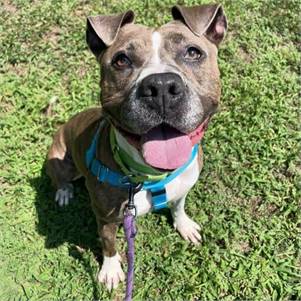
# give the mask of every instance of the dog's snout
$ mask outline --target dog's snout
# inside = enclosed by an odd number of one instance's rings
[[[174,73],[159,73],[150,75],[143,79],[141,83],[138,91],[139,97],[145,98],[146,102],[147,100],[149,104],[152,108],[158,109],[165,114],[176,105],[178,101],[181,101],[184,95],[185,91],[185,87],[183,81],[180,76]]]

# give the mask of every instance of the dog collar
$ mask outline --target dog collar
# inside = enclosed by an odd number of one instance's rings
[[[134,176],[130,174],[124,174],[112,170],[106,166],[99,160],[96,159],[96,152],[98,144],[100,133],[105,124],[105,120],[102,120],[94,136],[91,144],[86,153],[85,160],[86,158],[86,166],[91,173],[96,176],[98,181],[107,183],[113,186],[118,187],[122,189],[129,189],[137,186],[137,183],[142,183],[142,190],[146,190],[151,192],[152,198],[152,206],[154,210],[161,209],[167,207],[166,185],[173,180],[178,176],[184,172],[197,156],[198,152],[199,145],[197,144],[193,147],[190,158],[185,164],[166,176],[164,179],[159,180],[155,180],[139,181],[138,177],[134,178]]]
[[[117,163],[124,174],[130,176],[133,182],[138,183],[146,181],[151,182],[159,181],[164,179],[168,176],[169,172],[161,172],[145,164],[142,164],[142,160],[136,159],[131,156],[126,149],[126,148],[121,145],[118,141],[121,137],[116,138],[119,134],[118,130],[111,124],[110,133],[110,142],[111,148],[115,162]]]

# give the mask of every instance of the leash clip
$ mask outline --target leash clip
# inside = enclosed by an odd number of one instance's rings
[[[125,214],[129,213],[135,217],[136,217],[137,213],[137,211],[136,207],[134,203],[134,195],[142,189],[143,185],[142,183],[139,183],[135,185],[130,185],[128,189],[129,197],[129,199],[125,209]]]
[[[134,217],[135,218],[137,214],[137,210],[135,205],[134,205],[131,207],[130,208],[127,204],[124,212],[125,217],[126,215],[130,215]]]

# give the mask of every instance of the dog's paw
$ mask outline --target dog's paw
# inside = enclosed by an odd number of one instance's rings
[[[55,200],[58,204],[60,206],[68,205],[71,199],[73,199],[74,195],[74,188],[72,184],[70,183],[69,183],[64,186],[56,191]]]
[[[174,226],[185,240],[190,241],[196,245],[200,244],[201,240],[201,236],[199,232],[200,230],[200,226],[186,215],[186,213],[184,213],[180,215],[174,220]]]
[[[119,282],[124,281],[125,277],[125,276],[120,263],[121,259],[120,255],[117,252],[116,255],[112,257],[108,257],[104,256],[104,260],[101,268],[99,272],[97,277],[99,282],[104,283],[109,291],[110,291],[118,286]]]

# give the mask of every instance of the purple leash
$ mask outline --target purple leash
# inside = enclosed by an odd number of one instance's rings
[[[127,209],[124,216],[124,229],[127,242],[128,246],[127,253],[127,257],[128,267],[127,271],[126,288],[126,295],[124,300],[127,301],[131,301],[132,299],[133,288],[134,276],[134,241],[136,233],[135,221],[135,217],[131,211]]]
[[[134,204],[134,194],[141,189],[142,185],[139,184],[135,187],[130,186],[129,191],[129,200],[124,213],[124,221],[123,225],[126,238],[128,247],[127,252],[127,259],[128,267],[127,271],[126,288],[126,292],[125,301],[131,301],[132,299],[133,288],[134,280],[134,241],[136,233],[137,233],[135,225],[136,208]]]

